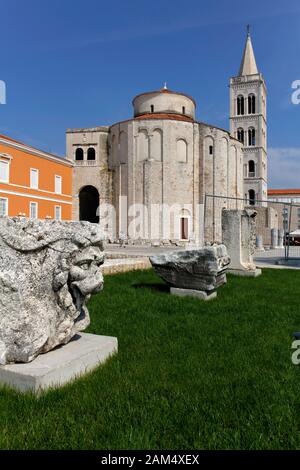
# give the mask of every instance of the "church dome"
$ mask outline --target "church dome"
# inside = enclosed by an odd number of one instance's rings
[[[185,116],[192,119],[195,119],[195,112],[196,104],[192,97],[185,94],[169,90],[166,86],[162,89],[157,91],[148,92],[137,95],[133,100],[134,113],[134,117],[141,117],[145,115],[149,116],[151,113],[154,117],[160,115],[164,115]]]

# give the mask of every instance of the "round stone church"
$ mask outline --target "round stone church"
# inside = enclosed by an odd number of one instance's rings
[[[102,224],[110,241],[116,241],[122,237],[130,243],[177,244],[201,245],[204,241],[204,215],[208,228],[215,225],[215,239],[221,230],[220,223],[220,212],[228,203],[228,197],[243,198],[243,173],[242,144],[227,131],[196,120],[196,104],[193,98],[183,93],[172,91],[165,87],[160,90],[137,95],[133,100],[133,118],[105,127],[71,129],[67,130],[67,156],[74,164],[73,191],[74,198],[73,215],[74,220],[87,220]],[[214,208],[212,203],[205,207],[205,194],[225,196]]]
[[[86,220],[100,224],[111,241],[125,240],[129,243],[178,244],[201,246],[206,242],[222,240],[221,213],[223,208],[240,209],[245,205],[260,207],[262,220],[269,220],[269,216],[263,211],[267,194],[267,143],[266,88],[264,79],[257,67],[249,30],[248,28],[244,50],[238,76],[230,78],[230,132],[197,120],[195,99],[183,93],[169,90],[165,85],[162,89],[137,95],[133,100],[133,118],[108,126],[67,130],[67,157],[73,164],[73,220]]]

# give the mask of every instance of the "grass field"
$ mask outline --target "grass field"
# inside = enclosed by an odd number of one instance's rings
[[[218,299],[206,303],[190,298],[179,298],[169,295],[163,283],[151,271],[130,273],[106,277],[104,292],[92,298],[89,305],[92,321],[88,332],[117,336],[119,341],[119,353],[104,365],[84,378],[59,390],[53,390],[37,398],[30,394],[22,395],[7,389],[0,389],[0,449],[234,449],[300,449],[300,381],[299,368],[291,363],[291,332],[300,329],[300,271],[284,270],[264,270],[261,278],[251,279],[228,276],[228,284],[218,290]]]

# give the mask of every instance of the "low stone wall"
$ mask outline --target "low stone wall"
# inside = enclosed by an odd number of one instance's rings
[[[143,257],[145,258],[135,258],[127,259],[129,258],[107,259],[102,267],[102,273],[105,275],[115,274],[120,273],[138,270],[146,270],[152,268],[149,258]]]

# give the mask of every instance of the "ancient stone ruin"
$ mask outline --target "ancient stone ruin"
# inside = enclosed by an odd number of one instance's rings
[[[44,221],[15,218],[0,218],[0,364],[32,361],[38,355],[51,350],[59,345],[68,343],[72,337],[89,325],[90,320],[86,302],[92,293],[99,292],[103,287],[103,278],[100,267],[104,261],[102,235],[99,226],[85,222]]]
[[[256,268],[256,266],[253,260],[253,255],[255,250],[256,238],[256,219],[257,211],[248,209],[240,210],[235,209],[231,210],[223,209],[222,214],[222,233],[223,243],[226,247],[231,260],[229,268],[229,272],[237,275],[250,276],[254,276],[255,277],[261,274],[261,270]]]
[[[171,286],[171,293],[177,295],[182,296],[186,295],[193,296],[206,300],[216,297],[216,289],[226,282],[226,270],[230,262],[225,245],[215,245],[206,247],[202,249],[194,250],[175,251],[167,254],[150,257],[151,263],[156,273]]]

